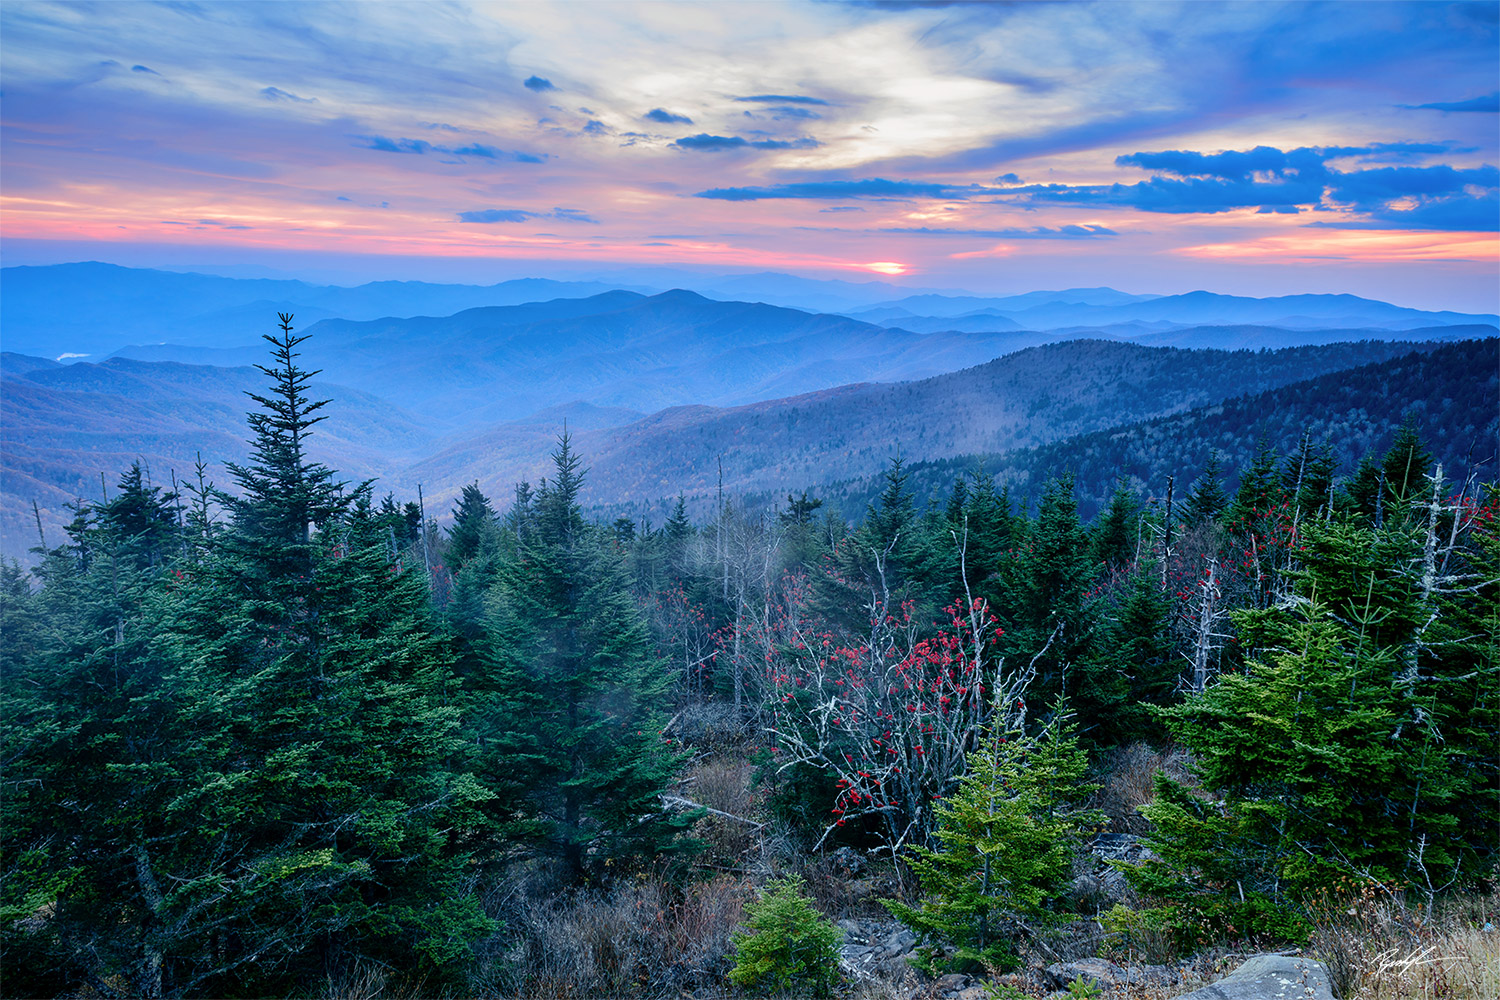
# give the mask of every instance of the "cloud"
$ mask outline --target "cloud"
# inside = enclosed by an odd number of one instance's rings
[[[565,208],[554,208],[551,212],[541,213],[515,209],[485,209],[457,213],[457,220],[464,223],[492,224],[497,223],[519,223],[534,219],[551,219],[561,221],[586,223],[596,225],[600,222],[581,210]]]
[[[661,108],[654,108],[643,116],[647,120],[663,124],[693,124],[693,120],[689,116],[673,113]]]
[[[1328,160],[1448,150],[1446,145],[1391,143],[1358,147],[1309,147],[1286,150],[1262,146],[1246,151],[1201,152],[1178,150],[1127,154],[1116,159],[1117,164],[1156,171],[1158,175],[1134,184],[1088,185],[1046,184],[1003,189],[1002,199],[1017,197],[1033,203],[1110,205],[1169,214],[1211,214],[1254,207],[1259,214],[1294,214],[1305,208],[1327,212],[1358,212],[1391,228],[1494,231],[1498,224],[1494,194],[1500,185],[1496,167],[1458,168],[1443,164],[1423,166],[1385,166],[1341,171],[1328,166]]]
[[[160,76],[158,72],[145,65],[138,64],[131,67],[132,72],[147,74],[151,75]]]
[[[797,149],[814,148],[821,145],[817,140],[807,137],[790,140],[767,139],[749,140],[739,136],[720,136],[702,133],[676,140],[672,145],[688,150],[710,152],[744,148],[767,149]]]
[[[833,206],[819,209],[820,213],[864,212],[865,208],[858,206]]]
[[[317,103],[317,98],[305,98],[273,86],[267,86],[258,92],[268,100],[279,101],[290,101],[300,103]]]
[[[1491,94],[1477,96],[1466,100],[1454,102],[1438,102],[1415,105],[1400,105],[1410,109],[1423,109],[1447,112],[1469,112],[1492,113],[1500,112],[1500,91]]]
[[[1006,239],[1060,239],[1064,240],[1105,238],[1119,235],[1116,231],[1101,225],[1076,225],[1070,224],[1055,228],[1046,227],[991,229],[962,229],[915,227],[893,227],[874,230],[883,233],[954,237],[976,237]]]
[[[1300,163],[1289,163],[1287,154],[1273,147],[1260,146],[1246,152],[1228,151],[1212,154],[1189,151],[1138,152],[1117,157],[1114,163],[1121,166],[1135,166],[1145,170],[1174,174],[1183,177],[1209,177],[1243,181],[1258,173],[1282,174],[1289,169],[1295,170],[1310,165],[1321,165],[1322,158],[1311,150],[1298,150],[1293,152],[1304,154]]]
[[[717,188],[696,193],[695,197],[731,201],[744,201],[776,199],[843,200],[853,198],[901,199],[923,198],[942,199],[960,199],[969,194],[989,191],[1000,193],[1001,189],[984,189],[976,186],[962,187],[947,184],[878,178],[867,178],[859,180],[839,180],[790,183],[770,186]]]
[[[818,98],[796,95],[771,95],[757,95],[734,98],[738,102],[751,102],[771,104],[783,104],[787,105],[796,104],[807,105],[828,106],[830,102]]]
[[[394,138],[376,135],[354,136],[362,142],[355,144],[361,147],[382,152],[421,155],[432,153],[462,158],[467,157],[495,161],[508,161],[524,163],[543,163],[546,156],[519,151],[509,151],[477,142],[455,147],[430,143],[424,140],[406,138]]]
[[[517,223],[540,217],[538,213],[509,209],[484,209],[457,213],[457,218],[460,222],[488,224],[497,223]]]
[[[822,119],[822,115],[805,107],[779,106],[766,109],[771,113],[773,120],[813,120]]]
[[[375,135],[377,136],[358,136],[359,139],[364,140],[363,147],[383,152],[413,154],[421,155],[436,149],[432,144],[425,141],[401,138],[399,139]]]
[[[550,80],[534,75],[526,79],[523,83],[524,87],[535,92],[543,92],[555,90],[557,89]]]

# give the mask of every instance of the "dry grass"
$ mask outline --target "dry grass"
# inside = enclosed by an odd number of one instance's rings
[[[1344,887],[1343,892],[1327,897],[1314,913],[1315,931],[1308,952],[1328,966],[1335,995],[1351,1000],[1490,1000],[1500,997],[1500,931],[1493,929],[1500,920],[1500,895],[1493,888],[1486,894],[1447,898],[1429,913],[1419,906],[1408,906],[1402,894],[1371,883]]]
[[[604,891],[581,891],[554,898],[525,898],[514,901],[508,914],[510,943],[503,965],[513,971],[492,984],[502,995],[522,998],[577,998],[609,996],[662,997],[719,985],[727,971],[732,933],[741,921],[744,903],[755,895],[748,882],[724,876],[679,890],[645,878]]]
[[[679,787],[684,797],[701,805],[744,819],[759,820],[760,804],[752,788],[753,766],[742,758],[725,756],[703,759],[689,769]],[[758,846],[760,829],[752,824],[709,813],[696,824],[693,834],[707,845],[698,861],[725,868],[744,865],[746,855]]]
[[[1150,825],[1139,813],[1139,808],[1155,799],[1155,775],[1162,773],[1175,780],[1190,783],[1193,779],[1188,769],[1189,757],[1181,750],[1159,751],[1141,741],[1110,751],[1102,761],[1097,779],[1101,787],[1092,795],[1089,805],[1103,811],[1108,818],[1112,831],[1139,835],[1148,832]]]
[[[390,969],[383,965],[367,961],[360,961],[339,976],[330,976],[321,995],[321,1000],[426,1000],[443,995],[429,990],[421,982],[396,985]]]

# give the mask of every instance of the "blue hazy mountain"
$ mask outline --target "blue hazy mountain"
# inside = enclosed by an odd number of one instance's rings
[[[1500,321],[1495,315],[1415,310],[1343,293],[1254,298],[1201,291],[1169,296],[1131,296],[1129,302],[1106,294],[1112,289],[1080,289],[992,299],[924,295],[898,300],[876,309],[852,314],[867,321],[922,331],[952,330],[1054,330],[1083,327],[1106,330],[1120,324],[1156,324],[1160,327],[1257,325],[1293,329],[1360,328],[1395,330],[1463,324],[1494,324]]]
[[[868,324],[837,315],[812,313],[755,303],[716,301],[682,289],[648,297],[620,290],[586,298],[466,310],[451,316],[358,321],[329,319],[298,330],[309,334],[303,363],[335,373],[340,382],[391,400],[446,427],[514,420],[567,400],[582,399],[597,406],[643,412],[690,404],[733,405],[814,391],[852,382],[913,380],[982,363],[1021,346],[1005,335],[958,333],[926,335]],[[118,354],[137,359],[216,364],[255,362],[257,349],[214,350],[174,345],[127,348]]]
[[[383,281],[352,287],[315,285],[295,280],[226,277],[125,267],[97,262],[0,268],[0,322],[7,350],[49,357],[65,354],[103,356],[127,345],[165,343],[210,347],[256,346],[278,311],[295,313],[303,326],[322,318],[374,319],[386,316],[448,315],[472,307],[510,305],[547,299],[580,298],[616,289],[617,285],[527,278],[486,286]]]

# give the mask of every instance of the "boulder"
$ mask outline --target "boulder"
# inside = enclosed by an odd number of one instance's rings
[[[1046,972],[1053,985],[1065,989],[1076,980],[1095,980],[1101,987],[1130,981],[1130,974],[1125,968],[1101,958],[1084,958],[1074,961],[1054,964],[1047,967]]]
[[[1327,971],[1321,963],[1306,958],[1269,954],[1252,956],[1222,980],[1189,993],[1180,995],[1174,1000],[1334,1000]]]
[[[966,989],[971,985],[971,977],[963,974],[948,974],[939,978],[934,985],[934,992],[937,996],[944,997],[950,996]]]

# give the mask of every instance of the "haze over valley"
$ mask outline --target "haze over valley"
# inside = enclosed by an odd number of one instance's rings
[[[1184,411],[1456,342],[1496,337],[1496,316],[1405,309],[1347,295],[1259,299],[1219,295],[1139,296],[1096,287],[991,299],[925,294],[861,312],[878,322],[782,305],[714,299],[690,290],[611,289],[541,280],[484,287],[374,284],[347,289],[92,265],[6,268],[0,275],[6,340],[4,418],[4,523],[7,554],[20,555],[35,542],[36,512],[55,534],[68,519],[67,504],[95,496],[117,469],[139,459],[164,482],[189,475],[200,452],[214,481],[224,482],[223,462],[244,462],[243,411],[266,355],[254,317],[294,312],[318,393],[335,400],[309,442],[315,455],[353,480],[376,479],[378,491],[407,495],[421,485],[440,518],[464,486],[475,481],[491,496],[506,497],[518,481],[538,482],[565,422],[592,466],[589,501],[599,511],[664,521],[680,492],[702,509],[720,485],[768,504],[783,485],[816,491],[838,483],[873,482],[891,458],[975,468],[1013,451]],[[805,302],[801,282],[761,275],[764,298]],[[46,344],[62,361],[9,349]],[[871,290],[824,282],[850,299]],[[425,311],[419,315],[367,317],[390,308]],[[913,325],[911,307],[934,314]],[[302,327],[300,310],[322,317]],[[1400,409],[1379,428],[1388,437]],[[554,298],[512,303],[535,293]]]

